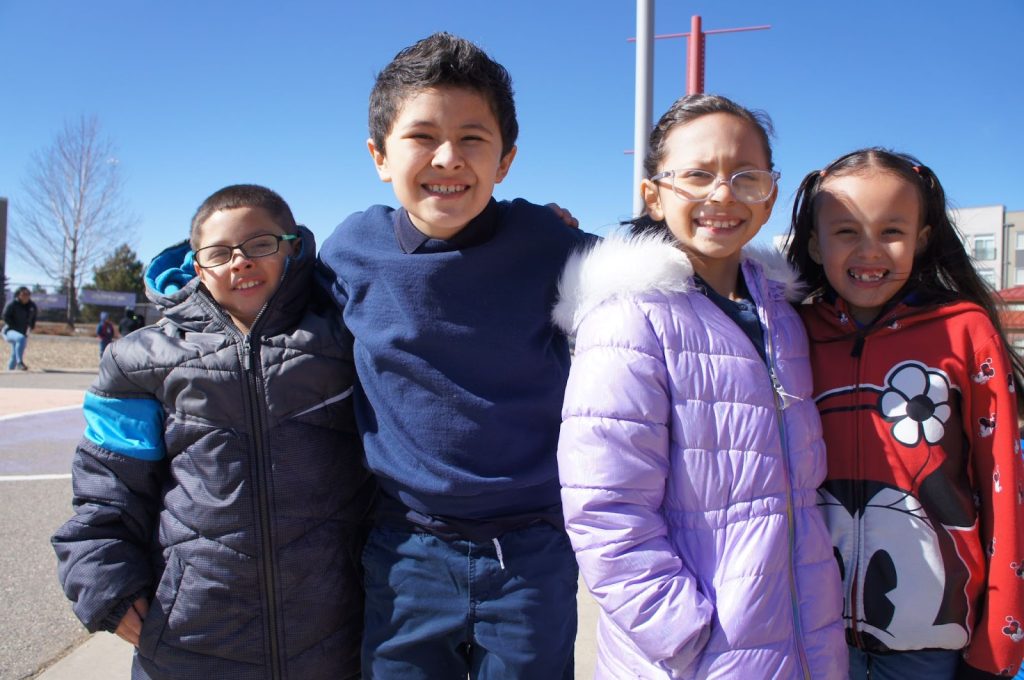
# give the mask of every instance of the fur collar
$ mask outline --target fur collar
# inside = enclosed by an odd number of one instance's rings
[[[661,235],[612,235],[587,250],[573,254],[568,261],[559,282],[558,299],[552,314],[555,324],[566,333],[573,333],[586,314],[608,300],[620,297],[630,297],[653,291],[670,292],[685,292],[693,288],[693,267],[687,255],[673,245],[671,240]],[[780,285],[785,298],[795,303],[803,298],[803,288],[796,272],[789,264],[782,253],[770,246],[756,246],[748,244],[743,250],[742,259],[763,271],[766,278]]]

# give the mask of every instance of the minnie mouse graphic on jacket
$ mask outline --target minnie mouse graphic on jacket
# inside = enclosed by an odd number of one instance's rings
[[[1021,518],[1024,490],[1012,368],[999,336],[982,309],[970,302],[896,305],[868,328],[860,327],[848,315],[844,301],[826,296],[800,309],[816,351],[812,353],[815,392],[827,443],[828,473],[820,492],[846,591],[844,616],[849,644],[875,652],[927,649],[961,649],[969,664],[1011,676],[1023,649],[1024,547],[1021,540]]]

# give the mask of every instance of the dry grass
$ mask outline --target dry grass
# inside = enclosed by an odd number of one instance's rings
[[[25,364],[32,370],[98,370],[99,363],[98,340],[92,337],[47,334],[44,330],[40,330],[29,335],[24,358]],[[8,342],[0,342],[0,370],[6,369],[12,348]]]

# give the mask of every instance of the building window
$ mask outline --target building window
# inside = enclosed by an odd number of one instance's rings
[[[1015,249],[1019,251],[1024,249],[1024,232],[1018,232],[1016,235],[1016,245]]]
[[[995,241],[994,236],[989,235],[987,236],[976,236],[974,240],[974,258],[979,261],[993,260],[996,258],[995,251]]]
[[[1024,285],[1024,269],[1018,267],[1015,271],[1014,285]]]
[[[996,278],[994,270],[986,268],[978,268],[977,271],[979,276],[988,284],[993,287],[997,286],[996,285]]]

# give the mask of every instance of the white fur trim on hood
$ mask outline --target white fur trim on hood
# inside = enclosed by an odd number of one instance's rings
[[[567,262],[558,285],[558,299],[552,313],[553,322],[566,333],[572,334],[586,315],[602,303],[618,297],[630,297],[651,291],[684,292],[692,288],[693,267],[686,254],[673,245],[671,240],[660,234],[635,236],[617,234],[606,238],[589,249],[573,254]],[[796,301],[802,300],[802,288],[797,274],[783,254],[772,247],[748,246],[743,249],[742,259],[757,262],[767,278],[782,284],[787,300]]]

